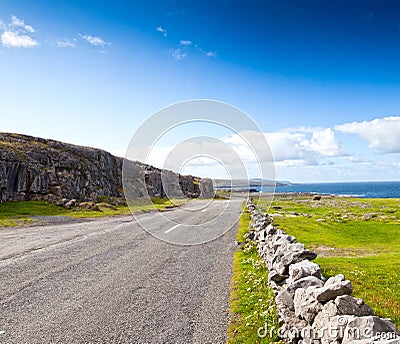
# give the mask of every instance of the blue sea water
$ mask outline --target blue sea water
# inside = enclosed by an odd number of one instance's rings
[[[314,193],[332,195],[338,195],[359,197],[366,198],[400,198],[400,182],[342,182],[340,183],[320,183],[300,184],[296,184],[285,186],[277,186],[275,192],[278,193],[295,193],[297,192]]]

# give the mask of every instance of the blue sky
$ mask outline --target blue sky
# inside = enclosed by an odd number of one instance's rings
[[[280,1],[71,1],[56,0],[20,1],[0,0],[0,66],[1,86],[0,105],[1,131],[19,133],[56,139],[77,144],[98,147],[122,155],[138,125],[155,111],[172,103],[190,99],[213,99],[230,103],[248,113],[265,133],[275,157],[277,178],[303,181],[400,180],[400,3],[396,1],[341,0],[337,1],[286,0]]]

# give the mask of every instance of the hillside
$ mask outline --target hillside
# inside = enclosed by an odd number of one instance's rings
[[[102,197],[124,197],[122,182],[123,159],[112,155],[104,150],[73,145],[53,140],[40,138],[17,134],[0,133],[0,202],[15,200],[43,199],[53,201],[64,198],[82,200],[91,200],[96,201]],[[131,178],[129,185],[129,191],[135,193],[137,197],[143,196],[142,180],[145,180],[147,192],[151,197],[166,197],[162,183],[161,176],[162,170],[139,162],[129,162],[129,170],[133,169],[137,171],[136,176]],[[202,196],[210,198],[213,194],[212,184],[210,180],[191,176],[183,176],[170,171],[163,171],[180,182],[176,189],[181,189],[185,197],[198,197],[200,193],[200,185],[202,185]],[[178,196],[182,193],[168,193],[168,196]]]

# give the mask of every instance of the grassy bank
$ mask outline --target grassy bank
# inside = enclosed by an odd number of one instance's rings
[[[57,216],[75,218],[90,218],[111,216],[122,215],[126,215],[132,213],[128,206],[117,206],[112,208],[99,204],[99,210],[88,210],[77,208],[67,209],[63,207],[48,203],[44,201],[20,201],[18,202],[8,202],[0,203],[0,227],[4,227],[31,224],[38,220],[36,217],[44,217]],[[181,204],[187,200],[175,200],[171,201],[167,199],[153,199],[153,205],[149,204],[135,206],[133,210],[136,213],[144,212],[154,210],[154,208],[161,210],[172,207],[177,204]]]
[[[305,198],[279,197],[273,203],[269,213],[275,214],[274,225],[283,229],[289,234],[294,236],[309,248],[319,252],[319,257],[316,261],[321,267],[326,277],[342,273],[353,282],[354,290],[353,295],[364,299],[374,310],[378,316],[391,318],[399,327],[400,323],[400,272],[398,268],[400,264],[400,199],[365,199],[324,197],[319,201],[314,201],[309,197]],[[268,203],[261,200],[259,204],[266,209]]]
[[[266,326],[269,329],[273,327],[277,328],[276,308],[274,302],[274,295],[272,290],[268,287],[267,280],[267,271],[265,266],[259,258],[254,243],[248,243],[241,246],[235,254],[233,265],[232,287],[230,303],[230,321],[228,333],[229,335],[228,344],[255,343],[273,343],[279,341],[275,330],[271,337],[268,329],[267,336],[263,338]],[[249,229],[250,221],[250,213],[244,212],[240,220],[237,236],[237,241],[242,242],[245,240],[244,235]]]

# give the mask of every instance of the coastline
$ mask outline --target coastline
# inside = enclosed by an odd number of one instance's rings
[[[265,196],[269,194],[280,195],[288,195],[302,197],[319,195],[323,196],[359,198],[400,198],[400,182],[352,182],[350,183],[324,183],[302,184],[293,184],[284,186],[270,187],[272,186],[260,187],[249,186],[251,187],[239,186],[230,188],[228,187],[219,187],[215,189],[218,192],[230,192],[243,195],[248,193],[255,194],[261,194]]]
[[[385,181],[383,182],[348,182],[326,183],[312,183],[296,184],[285,186],[277,186],[275,189],[275,194],[285,194],[316,195],[343,197],[364,198],[400,198],[400,181],[393,181],[391,182]],[[263,191],[261,188],[259,191]]]

